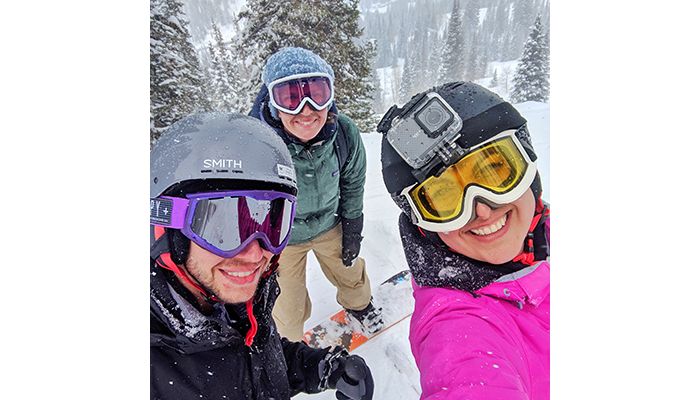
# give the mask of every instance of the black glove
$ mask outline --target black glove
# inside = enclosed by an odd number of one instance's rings
[[[363,238],[361,234],[363,229],[363,215],[359,215],[361,216],[353,219],[342,219],[342,256],[343,264],[348,267],[352,266],[353,261],[358,257],[360,250],[360,244]]]
[[[356,355],[350,355],[343,349],[336,348],[328,353],[319,366],[319,370],[321,378],[321,386],[324,388],[336,389],[336,398],[340,400],[371,400],[373,396],[373,392],[374,386],[371,371],[362,358]]]

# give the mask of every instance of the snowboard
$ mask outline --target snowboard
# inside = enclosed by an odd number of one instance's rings
[[[409,270],[404,270],[389,278],[372,291],[374,308],[382,308],[382,318],[384,323],[381,329],[369,335],[364,332],[360,324],[353,318],[349,317],[343,308],[306,332],[303,339],[312,348],[324,348],[330,346],[341,346],[350,352],[385,331],[411,315],[414,308],[414,299],[412,294],[411,277]]]

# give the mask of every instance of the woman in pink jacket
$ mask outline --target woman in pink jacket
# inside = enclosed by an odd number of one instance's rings
[[[531,143],[525,120],[513,106],[495,94],[474,83],[456,82],[443,85],[416,95],[402,108],[391,107],[377,128],[384,135],[382,143],[382,170],[386,187],[403,212],[399,222],[404,251],[414,279],[415,312],[412,317],[409,337],[413,354],[421,374],[422,399],[469,399],[536,400],[549,399],[549,210],[541,198],[541,185],[535,162],[537,157]]]

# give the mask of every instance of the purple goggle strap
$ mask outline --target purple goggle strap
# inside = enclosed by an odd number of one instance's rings
[[[221,257],[230,258],[236,255],[254,240],[259,239],[263,242],[265,248],[275,254],[279,254],[286,245],[290,237],[291,228],[294,218],[296,206],[296,197],[287,193],[272,191],[256,190],[254,191],[231,191],[204,193],[189,194],[186,199],[167,196],[151,199],[151,223],[169,228],[180,229],[184,235],[206,250]],[[248,197],[258,200],[271,200],[282,198],[289,200],[292,205],[290,217],[290,226],[284,239],[279,246],[274,246],[270,241],[266,233],[258,231],[248,237],[238,246],[234,249],[229,251],[222,250],[205,241],[191,230],[190,226],[196,207],[189,207],[190,204],[202,199],[217,198],[223,197]],[[171,210],[165,212],[171,214],[170,222],[166,224],[154,220],[154,201],[158,202],[160,200],[171,201]],[[155,207],[163,207],[164,203],[156,203]]]
[[[150,205],[151,211],[151,224],[176,229],[182,229],[185,222],[185,218],[190,201],[188,199],[166,196],[151,199]]]

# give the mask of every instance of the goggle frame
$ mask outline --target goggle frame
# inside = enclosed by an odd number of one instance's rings
[[[478,199],[482,199],[491,206],[505,205],[513,202],[522,196],[531,185],[535,178],[537,171],[536,161],[532,161],[525,149],[516,135],[517,129],[508,129],[470,148],[461,160],[488,144],[510,136],[516,148],[526,163],[525,171],[517,184],[508,191],[501,193],[496,193],[475,183],[466,185],[464,189],[461,209],[457,216],[448,220],[439,222],[432,221],[423,216],[411,195],[412,190],[424,182],[416,183],[405,188],[400,192],[400,196],[404,197],[411,208],[413,223],[424,229],[433,232],[446,232],[458,230],[475,218],[474,202]]]
[[[272,81],[268,86],[268,92],[271,104],[274,107],[279,111],[281,111],[287,114],[296,115],[300,113],[308,102],[318,111],[320,111],[330,106],[334,100],[334,89],[333,78],[330,74],[317,72],[308,73],[295,74]],[[289,109],[278,104],[274,95],[273,90],[276,85],[294,80],[296,80],[313,77],[320,77],[327,78],[330,86],[330,95],[329,100],[322,104],[318,104],[310,96],[304,96],[301,100],[298,106],[294,109]]]
[[[222,258],[233,258],[254,240],[261,240],[263,247],[274,254],[280,254],[290,238],[296,210],[296,196],[283,192],[264,190],[234,190],[232,191],[207,192],[187,194],[186,198],[167,196],[160,196],[153,200],[164,199],[173,202],[172,209],[172,221],[167,224],[151,220],[151,224],[180,230],[186,237],[204,249]],[[217,247],[191,229],[197,204],[201,200],[221,198],[225,197],[250,198],[258,201],[262,200],[269,201],[280,199],[286,200],[290,203],[289,222],[284,238],[280,238],[279,245],[274,245],[266,232],[257,231],[249,235],[231,250],[225,250]]]

